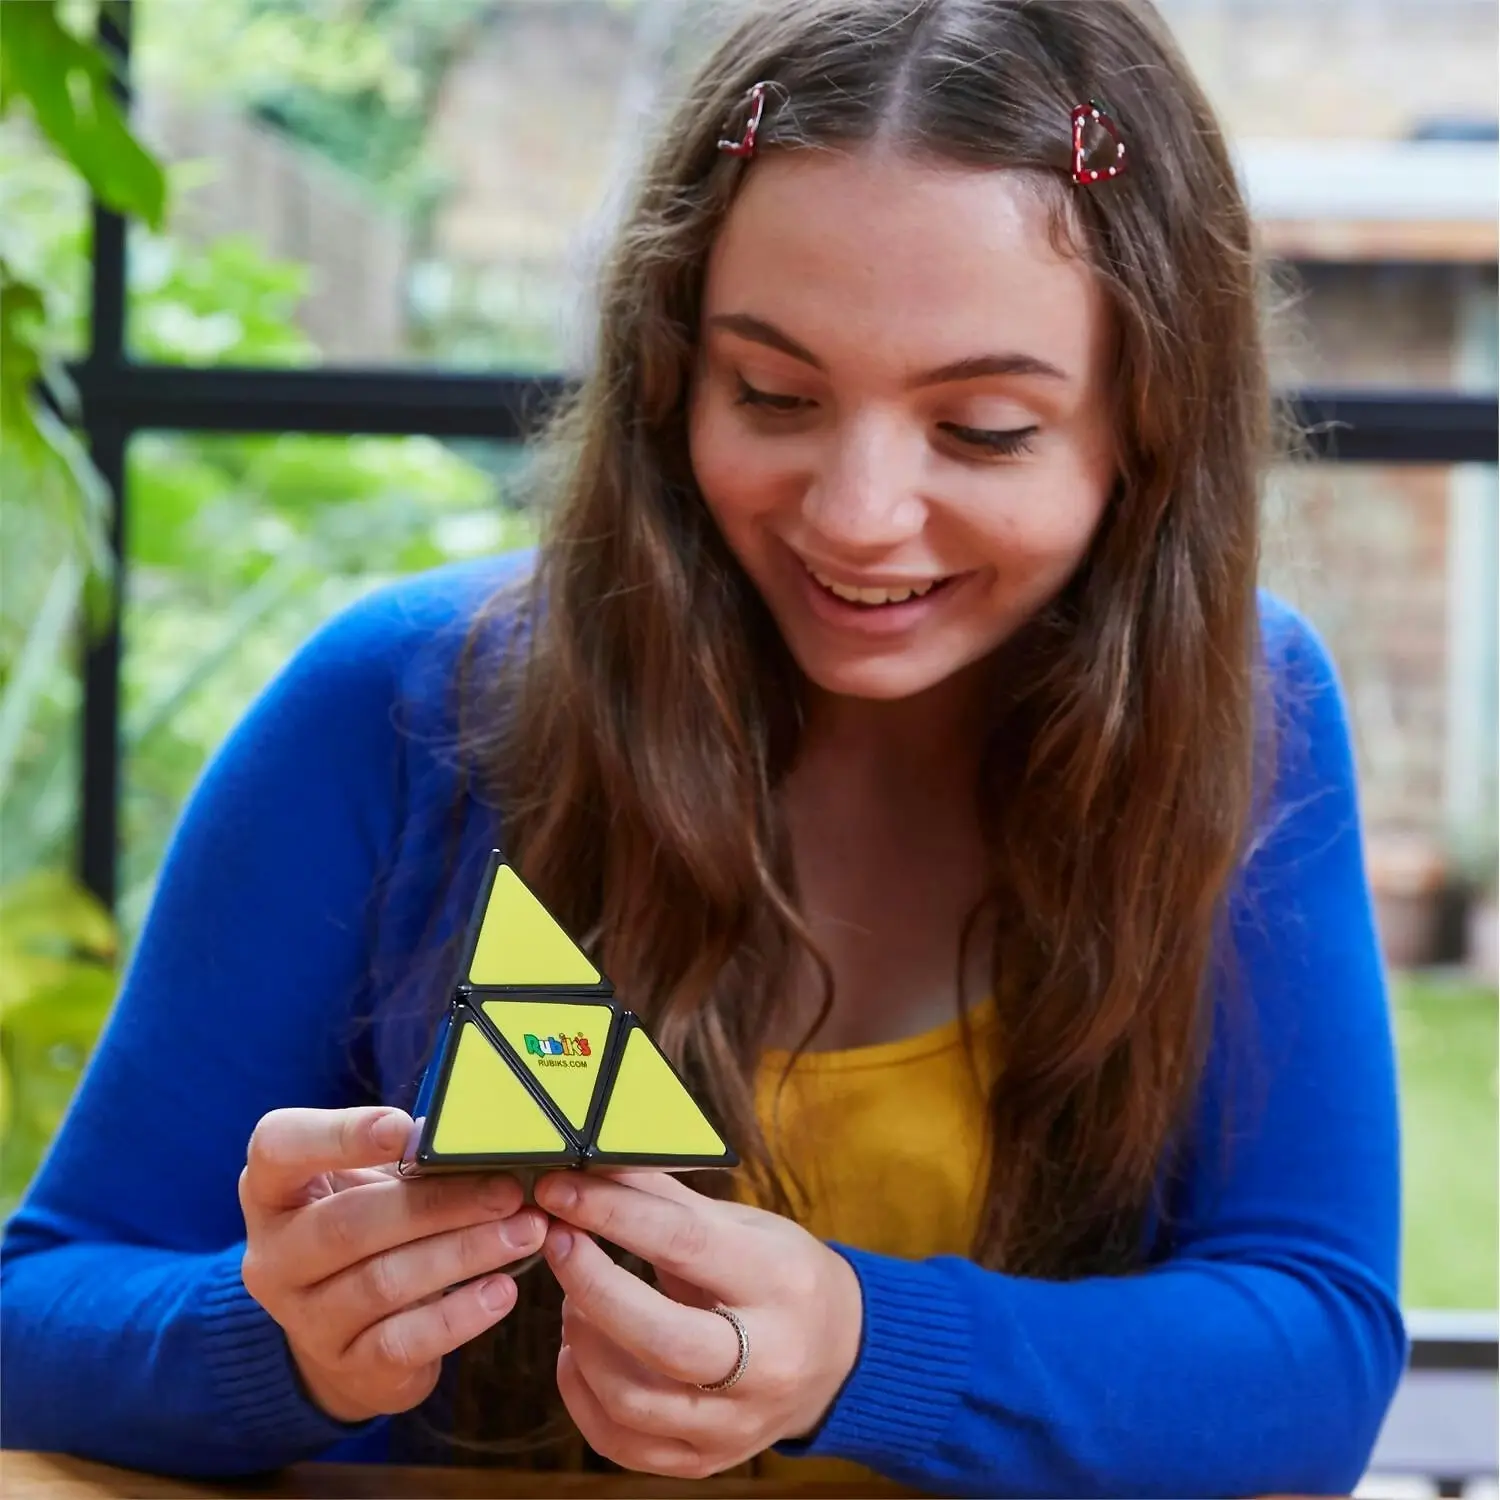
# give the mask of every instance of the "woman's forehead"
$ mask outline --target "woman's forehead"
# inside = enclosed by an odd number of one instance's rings
[[[1058,252],[1049,235],[1049,206],[1026,173],[935,164],[888,152],[768,154],[753,166],[713,248],[705,291],[705,316],[744,312],[766,319],[833,364],[844,352],[868,360],[879,350],[923,368],[1003,347],[1041,356],[1080,379],[1092,368],[1104,306],[1094,275],[1082,261]]]

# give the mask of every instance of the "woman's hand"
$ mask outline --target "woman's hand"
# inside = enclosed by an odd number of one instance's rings
[[[609,1177],[572,1172],[547,1175],[537,1183],[535,1198],[552,1218],[544,1251],[566,1295],[557,1375],[560,1393],[585,1439],[600,1454],[633,1470],[698,1479],[731,1467],[781,1440],[806,1435],[819,1424],[853,1367],[862,1337],[862,1296],[850,1263],[791,1221],[765,1211],[699,1196],[665,1173],[635,1173]],[[659,1274],[660,1291],[618,1265],[589,1236],[594,1234],[649,1261]],[[740,1342],[731,1322],[708,1308],[725,1305],[744,1321],[750,1352],[741,1379],[721,1392],[698,1388],[724,1379],[736,1368]]]
[[[279,1109],[261,1118],[252,1135],[238,1190],[248,1232],[241,1276],[248,1291],[284,1329],[295,1364],[314,1403],[336,1420],[357,1421],[409,1409],[424,1399],[436,1384],[443,1356],[504,1318],[516,1301],[516,1283],[507,1275],[486,1275],[537,1251],[545,1234],[545,1215],[523,1207],[523,1190],[510,1175],[401,1178],[393,1168],[413,1123],[399,1111],[372,1107],[334,1110]]]

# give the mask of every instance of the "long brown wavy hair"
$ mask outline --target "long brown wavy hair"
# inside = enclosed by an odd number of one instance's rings
[[[1048,198],[1055,241],[1093,267],[1111,310],[1119,481],[1081,568],[1062,593],[1008,645],[978,793],[988,857],[988,892],[965,932],[991,913],[1003,1076],[990,1101],[991,1177],[972,1256],[985,1267],[1060,1279],[1134,1267],[1197,1088],[1211,1026],[1227,890],[1245,846],[1258,779],[1257,491],[1274,436],[1251,225],[1216,118],[1158,14],[1141,0],[764,0],[738,6],[659,133],[603,273],[593,360],[538,449],[546,521],[537,567],[520,608],[525,646],[464,691],[467,746],[503,816],[506,847],[530,883],[651,1023],[744,1159],[765,1203],[789,1211],[753,1101],[756,1063],[795,964],[810,955],[832,985],[802,918],[778,791],[798,751],[800,679],[760,598],[720,536],[695,486],[688,455],[687,413],[707,255],[748,165],[716,149],[756,80],[772,81],[758,138],[761,152],[897,146],[918,159],[1030,172]],[[558,1304],[544,1271],[523,1281],[520,1308],[464,1354],[458,1431],[520,1442],[557,1408],[552,1382]],[[1099,189],[1068,182],[1072,106],[1102,94],[1129,141],[1128,173]]]

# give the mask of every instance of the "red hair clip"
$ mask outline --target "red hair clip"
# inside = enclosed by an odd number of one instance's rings
[[[720,151],[733,156],[750,157],[755,151],[757,135],[764,113],[766,92],[769,86],[769,82],[761,81],[751,86],[745,97],[749,105],[749,112],[739,139],[720,138],[716,144]]]
[[[1091,100],[1072,109],[1072,179],[1075,184],[1090,185],[1122,175],[1126,168],[1125,145],[1118,127],[1101,101]],[[1114,149],[1113,161],[1107,166],[1096,165],[1095,150],[1100,143],[1096,140],[1086,152],[1084,141],[1085,130],[1096,125],[1108,138]]]

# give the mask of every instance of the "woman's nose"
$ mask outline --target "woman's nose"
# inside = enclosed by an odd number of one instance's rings
[[[848,551],[880,551],[919,535],[926,522],[926,506],[917,487],[913,462],[896,436],[866,430],[829,443],[803,497],[803,520],[832,548]]]

